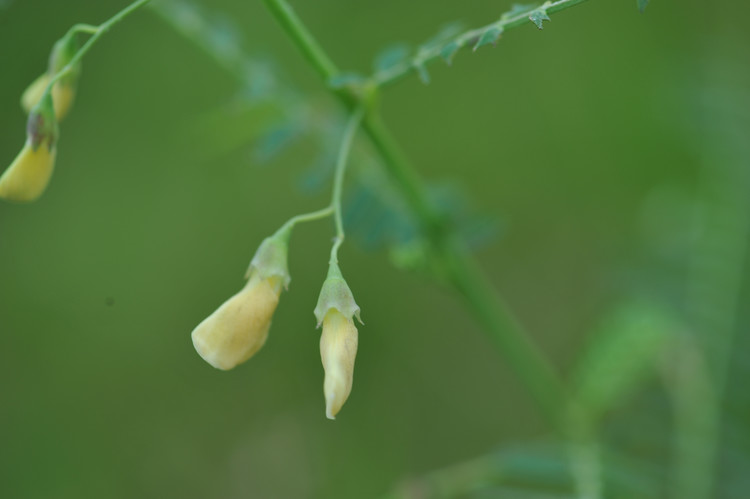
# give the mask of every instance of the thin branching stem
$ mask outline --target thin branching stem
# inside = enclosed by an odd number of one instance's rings
[[[348,121],[340,147],[335,168],[333,188],[331,204],[334,210],[334,217],[336,233],[330,256],[330,263],[335,265],[338,261],[338,251],[344,240],[345,236],[343,224],[342,209],[342,203],[343,181],[354,136],[360,125],[365,110],[361,107],[354,111]]]
[[[502,18],[495,22],[466,32],[447,40],[443,44],[419,51],[417,55],[412,59],[396,65],[384,71],[376,73],[372,78],[375,84],[380,87],[394,82],[423,66],[438,59],[443,56],[442,49],[449,44],[455,44],[456,50],[465,47],[473,47],[485,32],[495,30],[499,34],[511,29],[533,22],[531,18],[532,14],[541,10],[547,15],[553,14],[587,1],[588,0],[559,0],[554,2],[547,2],[541,6],[532,6],[516,15]]]
[[[304,223],[318,220],[329,217],[334,213],[334,208],[332,204],[320,210],[307,213],[295,215],[286,222],[276,233],[282,233],[289,232],[299,223]]]
[[[53,85],[72,71],[75,66],[97,42],[103,34],[107,32],[110,28],[144,5],[148,4],[152,0],[137,0],[100,25],[95,26],[84,24],[79,24],[75,25],[71,28],[66,36],[70,36],[76,33],[86,33],[92,35],[80,49],[76,53],[66,65],[51,78],[44,93],[49,93]]]
[[[338,250],[345,238],[342,214],[342,199],[344,175],[348,164],[348,159],[354,137],[362,119],[364,108],[358,108],[350,117],[344,132],[336,161],[332,194],[330,204],[324,208],[316,211],[297,215],[288,220],[276,233],[290,233],[296,224],[314,221],[333,216],[335,225],[336,234],[331,252],[331,263],[337,263]]]
[[[463,243],[445,222],[429,198],[419,177],[382,121],[371,107],[362,120],[362,127],[380,156],[387,171],[418,218],[437,258],[444,268],[452,285],[463,298],[472,312],[530,392],[542,414],[556,430],[562,431],[560,416],[565,399],[562,383],[547,359],[521,328],[500,299],[485,274],[479,269]],[[340,72],[285,0],[264,0],[269,9],[306,59],[327,84]],[[350,111],[361,105],[356,95],[341,89],[329,88]]]

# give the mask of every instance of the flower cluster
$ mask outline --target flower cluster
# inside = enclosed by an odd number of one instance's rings
[[[48,71],[35,80],[22,95],[21,104],[28,114],[26,143],[15,159],[0,177],[0,198],[16,202],[29,202],[38,199],[47,187],[54,169],[56,154],[56,144],[59,136],[58,123],[68,113],[73,101],[80,68],[80,63],[70,64],[78,49],[74,32],[55,43],[51,54]]]
[[[194,329],[191,335],[195,349],[204,360],[217,369],[229,370],[249,359],[265,344],[282,289],[287,288],[290,281],[287,262],[289,231],[283,229],[263,241],[252,260],[246,276],[248,280],[244,288],[226,301]],[[343,278],[337,264],[332,263],[314,312],[323,329],[320,341],[320,353],[325,373],[324,390],[327,417],[332,420],[343,406],[352,389],[354,365],[358,342],[358,332],[352,317],[359,319],[359,309],[347,284]]]

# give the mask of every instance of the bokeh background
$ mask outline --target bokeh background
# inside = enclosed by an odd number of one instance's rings
[[[276,114],[263,104],[244,108],[242,83],[196,42],[149,8],[114,27],[86,57],[75,108],[62,125],[56,173],[42,200],[30,205],[0,204],[0,496],[8,498],[376,498],[417,477],[489,454],[550,444],[550,432],[500,354],[452,292],[427,274],[394,268],[383,245],[367,238],[372,224],[350,219],[351,230],[365,236],[350,239],[341,252],[342,266],[363,314],[354,390],[336,422],[325,420],[318,338],[312,311],[325,271],[332,229],[327,221],[297,228],[291,246],[292,286],[283,294],[266,347],[252,360],[230,372],[217,372],[198,357],[190,342],[190,330],[242,285],[242,275],[259,242],[290,216],[325,205],[329,189],[308,179],[326,153],[307,130],[295,130],[299,140],[282,140],[289,130],[258,133]],[[642,16],[632,0],[592,1],[554,16],[541,32],[529,25],[507,32],[496,46],[458,53],[451,67],[435,63],[428,86],[413,75],[382,92],[383,116],[423,177],[456,192],[484,228],[475,248],[484,270],[530,333],[564,374],[572,369],[591,333],[614,306],[632,295],[690,312],[692,303],[719,303],[719,319],[735,338],[723,411],[715,497],[746,498],[750,416],[744,382],[748,375],[747,241],[750,89],[748,4],[735,1],[654,1]],[[378,51],[392,42],[422,43],[448,22],[460,20],[470,27],[488,24],[511,7],[507,0],[453,2],[320,0],[293,4],[341,67],[367,74]],[[17,103],[24,88],[44,70],[51,45],[75,22],[100,23],[128,3],[121,0],[5,0],[0,2],[0,163],[9,164],[23,143],[25,116]],[[218,40],[270,65],[280,85],[294,89],[294,97],[280,97],[281,107],[309,106],[306,125],[336,123],[338,108],[259,1],[215,0],[196,4],[219,27]],[[608,415],[608,447],[649,471],[648,498],[669,494],[671,407],[658,376]],[[690,294],[694,247],[711,247],[711,234],[695,232],[693,215],[705,192],[724,202],[715,218],[730,257],[719,257],[717,275],[702,300]],[[459,497],[533,497],[528,490],[479,487],[489,477],[478,475],[476,486]]]

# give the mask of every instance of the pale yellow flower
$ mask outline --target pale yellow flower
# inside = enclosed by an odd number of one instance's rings
[[[283,282],[281,277],[275,276],[265,279],[261,277],[259,271],[252,271],[248,281],[244,288],[221,305],[218,309],[195,328],[191,336],[195,348],[201,357],[215,368],[228,370],[247,360],[259,350],[265,343],[271,323],[272,317],[277,306]]]
[[[324,394],[326,402],[326,416],[333,420],[346,401],[352,389],[354,366],[358,345],[358,331],[351,317],[347,317],[334,308],[330,308],[323,319],[323,329],[320,341],[321,358],[325,373],[324,386]]]
[[[56,149],[53,145],[50,149],[47,143],[38,144],[34,149],[31,139],[27,141],[21,151],[7,170],[0,177],[0,197],[9,201],[24,202],[34,201],[41,196],[49,182],[54,168],[56,153]]]
[[[59,122],[67,115],[73,103],[76,92],[74,84],[64,79],[54,84],[51,91],[56,118]],[[44,73],[35,80],[24,92],[21,99],[21,103],[24,110],[28,113],[39,103],[50,81],[50,77],[49,73]]]
[[[41,101],[32,109],[28,118],[26,128],[27,136],[26,143],[16,158],[0,177],[0,198],[12,201],[25,202],[36,200],[45,190],[51,178],[55,163],[58,128],[50,94],[43,94]]]

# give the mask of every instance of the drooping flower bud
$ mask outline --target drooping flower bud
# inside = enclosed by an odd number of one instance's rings
[[[49,182],[54,168],[56,153],[56,144],[58,136],[58,129],[51,96],[46,94],[41,101],[32,109],[27,122],[27,140],[21,151],[12,163],[0,178],[0,197],[9,201],[26,202],[36,200],[44,191]]]
[[[21,105],[28,113],[39,103],[51,79],[68,65],[78,50],[78,45],[75,33],[71,33],[56,42],[50,55],[48,70],[37,78],[24,92],[21,99]],[[56,116],[58,121],[62,120],[68,113],[74,101],[78,79],[80,72],[80,63],[76,63],[67,74],[54,84],[52,88],[52,96]]]
[[[267,338],[273,314],[277,306],[282,288],[288,285],[290,278],[287,267],[288,233],[277,234],[263,241],[252,260],[246,276],[248,281],[244,288],[224,303],[213,313],[194,329],[191,336],[195,348],[199,355],[216,369],[228,370],[247,360],[263,346]]]
[[[314,312],[318,321],[318,325],[323,327],[320,343],[321,358],[325,373],[324,386],[324,394],[326,402],[326,416],[333,420],[349,396],[352,388],[354,366],[358,345],[358,332],[353,320],[355,316],[361,321],[359,315],[360,311],[346,282],[343,278],[337,264],[333,263],[329,268],[328,277],[324,283]]]

